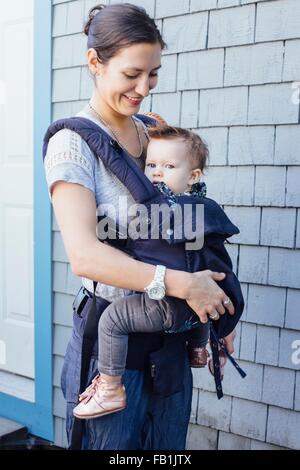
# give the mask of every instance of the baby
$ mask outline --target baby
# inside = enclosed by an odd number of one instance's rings
[[[80,403],[74,408],[73,412],[76,417],[82,419],[91,419],[122,410],[126,407],[126,392],[121,380],[125,370],[128,342],[128,334],[134,332],[150,332],[171,330],[174,325],[174,317],[180,318],[180,311],[174,307],[170,297],[155,300],[146,293],[137,293],[117,299],[106,308],[99,321],[99,352],[98,363],[99,375],[95,377],[92,383],[79,397]],[[205,184],[199,182],[207,163],[208,153],[207,147],[199,136],[187,130],[166,125],[155,128],[149,128],[149,134],[150,138],[145,165],[145,176],[164,194],[170,196],[174,195],[205,196],[206,192]],[[204,367],[207,362],[208,353],[205,347],[208,341],[209,329],[208,324],[202,324],[196,314],[191,314],[187,321],[183,321],[182,329],[177,331],[190,329],[188,341],[188,349],[191,367]],[[131,244],[134,253],[134,240]]]

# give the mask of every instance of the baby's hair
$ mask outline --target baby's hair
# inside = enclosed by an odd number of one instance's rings
[[[171,139],[178,138],[184,141],[188,146],[188,155],[191,162],[194,168],[200,168],[202,172],[207,167],[208,163],[209,153],[208,147],[204,141],[198,135],[193,132],[183,128],[175,127],[167,125],[160,125],[156,127],[152,127],[148,128],[149,137],[156,139]]]

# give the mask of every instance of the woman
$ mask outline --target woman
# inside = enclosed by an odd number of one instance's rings
[[[97,6],[91,10],[85,29],[88,39],[87,63],[94,80],[95,87],[90,102],[78,115],[90,119],[104,129],[130,156],[142,169],[148,140],[146,127],[136,116],[143,100],[157,84],[157,72],[161,65],[161,51],[166,46],[154,22],[143,9],[129,4],[115,4],[108,6]],[[103,164],[101,158],[95,158],[85,142],[75,132],[65,129],[55,134],[50,140],[45,161],[45,167],[50,196],[73,273],[83,278],[83,284],[89,292],[93,292],[93,280],[99,283],[96,291],[100,296],[102,284],[142,292],[154,278],[155,266],[134,260],[115,248],[98,241],[96,234],[96,209],[100,204],[109,203],[117,206],[120,197],[126,196],[130,206],[133,201],[127,189]],[[83,444],[84,449],[113,449],[117,450],[138,449],[184,449],[191,407],[192,379],[186,355],[182,369],[182,386],[180,392],[155,395],[148,367],[137,365],[136,359],[141,356],[143,346],[138,336],[132,336],[131,341],[132,358],[123,378],[128,394],[128,407],[122,412],[85,422]],[[208,315],[215,318],[225,313],[223,302],[228,303],[228,298],[215,281],[221,281],[226,275],[209,271],[190,273],[167,269],[165,279],[165,286],[167,295],[185,299],[204,323],[208,321]],[[91,301],[88,301],[80,316],[75,315],[73,334],[66,353],[62,377],[62,389],[67,402],[67,430],[69,441],[73,424],[72,411],[78,400],[81,351],[80,347],[85,320]],[[97,344],[91,360],[88,383],[97,371]],[[157,350],[158,344],[151,335],[152,351]],[[230,337],[227,343],[229,353],[233,351],[232,342]],[[227,308],[230,314],[234,313],[233,304],[228,304]]]

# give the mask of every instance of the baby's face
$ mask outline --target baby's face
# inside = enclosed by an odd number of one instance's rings
[[[158,139],[154,138],[149,141],[145,168],[145,174],[152,183],[164,182],[174,193],[180,193],[189,190],[193,183],[199,182],[200,170],[192,170],[190,161],[186,153],[188,151],[187,144],[179,138],[169,139]]]

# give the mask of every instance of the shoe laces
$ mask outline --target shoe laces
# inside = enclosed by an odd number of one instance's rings
[[[85,391],[81,394],[79,396],[79,402],[83,401],[84,404],[88,403],[90,400],[95,394],[97,392],[104,396],[110,393],[112,389],[113,389],[117,388],[115,384],[111,384],[102,379],[100,374],[98,374],[92,381],[91,385],[87,387]],[[117,383],[117,387],[119,386]]]
[[[94,395],[101,384],[103,384],[100,374],[98,374],[92,381],[91,385],[87,387],[85,391],[79,395],[79,402],[83,401],[84,404],[88,403],[90,400]]]

